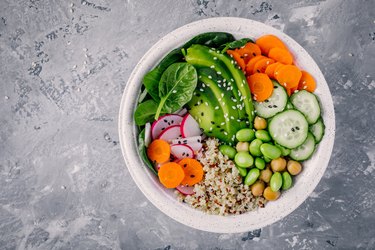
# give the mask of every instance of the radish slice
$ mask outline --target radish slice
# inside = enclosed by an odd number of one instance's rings
[[[178,159],[189,158],[193,158],[194,156],[194,152],[192,148],[190,146],[181,144],[175,144],[171,145],[171,153],[174,157]]]
[[[162,164],[158,163],[154,165],[154,170],[155,168],[156,172],[158,172]]]
[[[168,128],[175,125],[180,125],[182,121],[183,117],[176,114],[169,114],[161,117],[156,121],[153,122],[151,129],[151,133],[152,139],[154,139],[158,138],[160,134]]]
[[[187,114],[187,112],[188,112],[186,108],[183,108],[181,109],[174,114],[177,114],[181,116],[183,116]]]
[[[182,194],[185,195],[192,195],[196,192],[194,192],[194,188],[195,187],[191,186],[180,185],[175,188]]]
[[[195,142],[193,143],[185,144],[191,147],[195,153],[200,151],[202,148],[202,143]]]
[[[196,121],[190,114],[187,114],[183,119],[181,123],[181,133],[184,138],[203,135],[198,123]]]
[[[169,141],[183,137],[181,135],[181,130],[180,125],[174,125],[172,126],[171,126],[166,129],[159,135],[158,139],[163,139],[161,140]]]
[[[200,136],[194,136],[192,137],[184,138],[172,140],[172,144],[185,144],[200,143],[202,141],[202,137]]]
[[[151,142],[151,125],[150,123],[146,123],[145,126],[145,139],[144,137],[145,142],[145,146],[148,147]]]

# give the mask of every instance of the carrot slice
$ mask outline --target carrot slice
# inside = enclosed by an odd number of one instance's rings
[[[316,82],[312,75],[305,71],[301,71],[302,73],[301,79],[300,79],[298,87],[298,90],[300,90],[304,89],[310,92],[314,92],[316,88]]]
[[[255,66],[255,63],[262,59],[267,58],[261,55],[258,56],[256,56],[249,61],[246,66],[246,73],[250,75],[251,74],[252,74],[254,66]]]
[[[155,139],[157,140],[152,141],[148,148],[147,149],[147,155],[150,160],[157,163],[163,163],[169,160],[170,158],[170,146],[166,141],[159,139]]]
[[[268,65],[265,71],[265,72],[270,78],[275,79],[274,73],[277,66],[281,65],[279,64],[283,65],[281,63],[277,62],[274,63],[269,65]]]
[[[275,80],[277,76],[279,72],[279,70],[280,70],[282,66],[283,66],[285,65],[279,62],[278,63],[278,64],[275,68],[274,72],[274,76]]]
[[[236,50],[227,50],[227,52],[237,63],[240,68],[244,71],[246,66],[246,65],[243,58],[241,56]]]
[[[273,91],[273,86],[272,82],[268,76],[269,75],[267,75],[263,73],[255,73],[255,74],[248,76],[247,79],[249,86],[251,91],[254,96],[254,100],[258,101],[259,102],[265,101],[267,99],[272,95]]]
[[[287,49],[287,48],[284,44],[280,39],[273,35],[264,35],[256,40],[256,44],[260,47],[262,54],[267,55],[268,55],[269,52],[271,48],[275,48],[276,47],[280,48]]]
[[[185,177],[185,175],[184,171],[180,165],[174,162],[169,162],[162,165],[161,166],[158,172],[159,179],[162,184],[167,188],[175,188],[179,185],[180,185],[182,181]]]
[[[293,63],[293,58],[290,52],[286,50],[281,48],[276,47],[269,50],[268,57],[275,60],[275,61],[280,62],[284,64],[285,64],[289,65]]]
[[[262,59],[256,62],[253,69],[252,73],[254,74],[255,73],[264,73],[268,65],[269,65],[275,62],[273,59],[267,58],[263,58],[265,59]]]
[[[286,89],[288,96],[291,96],[297,89],[297,87],[293,88],[286,88]]]
[[[248,42],[245,46],[239,49],[237,49],[238,52],[243,59],[246,65],[249,61],[251,61],[249,60],[256,56],[261,55],[261,51],[258,45],[254,43],[250,42]]]
[[[302,75],[301,71],[295,66],[293,65],[283,65],[275,74],[277,73],[276,78],[279,83],[283,86],[288,89],[290,89],[298,87],[298,84]]]
[[[203,167],[201,163],[194,159],[188,158],[183,158],[179,163],[179,165],[182,166],[183,171],[184,169],[185,176],[181,183],[183,185],[193,186],[199,182],[203,179]]]

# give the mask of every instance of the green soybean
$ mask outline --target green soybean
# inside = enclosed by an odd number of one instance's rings
[[[245,168],[239,167],[237,164],[236,167],[238,169],[240,176],[245,177],[246,177],[247,173],[247,169]]]
[[[237,140],[241,142],[250,141],[253,139],[254,139],[254,131],[252,129],[248,128],[243,128],[245,129],[242,129],[238,131],[237,130],[236,136]]]
[[[272,191],[276,192],[279,191],[282,186],[283,182],[282,180],[282,176],[280,172],[275,172],[272,176],[270,180],[270,186],[272,190]]]
[[[260,146],[261,146],[263,142],[259,139],[254,139],[250,144],[249,149],[250,153],[254,156],[262,156],[262,151],[261,153]]]
[[[259,130],[255,132],[255,136],[258,140],[259,139],[264,142],[270,142],[271,140],[271,138],[268,132],[269,131],[263,130]]]
[[[279,148],[281,151],[282,156],[288,156],[290,154],[291,150],[280,145],[276,144],[274,145]]]
[[[263,160],[264,159],[266,163],[268,163],[272,161],[273,160],[267,157],[263,156]]]
[[[264,156],[271,159],[275,159],[280,157],[281,155],[281,150],[277,147],[271,144],[267,143],[264,143],[260,146],[260,150],[263,155]]]
[[[251,185],[256,182],[258,178],[260,175],[260,170],[256,168],[252,168],[247,174],[247,175],[244,182],[245,185]]]
[[[283,171],[282,178],[282,189],[285,190],[289,189],[292,185],[292,178],[290,174],[286,171],[284,173]]]
[[[261,158],[257,157],[255,159],[255,167],[261,170],[262,170],[264,169],[266,164],[265,165],[265,161]]]
[[[228,145],[220,145],[219,148],[220,152],[224,155],[228,156],[229,159],[233,159],[235,156],[237,152],[236,151],[234,148]]]
[[[254,162],[254,160],[252,156],[247,152],[242,152],[244,151],[237,153],[234,158],[235,163],[240,167],[247,168],[252,166]]]

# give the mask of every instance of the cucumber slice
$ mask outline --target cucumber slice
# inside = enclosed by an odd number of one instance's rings
[[[309,130],[313,135],[315,139],[316,144],[318,144],[322,139],[324,134],[325,126],[323,122],[322,118],[319,118],[317,122],[314,124],[309,126]]]
[[[305,90],[302,90],[298,92],[293,94],[290,99],[294,107],[305,115],[306,119],[309,124],[312,124],[316,123],[319,118],[321,113],[319,103],[316,96],[313,94]]]
[[[270,134],[274,141],[284,147],[291,149],[295,148],[303,144],[307,137],[308,129],[308,124],[304,115],[300,112],[296,110],[286,110],[274,116],[270,122],[268,128]]]
[[[291,150],[291,152],[289,156],[293,159],[297,161],[302,161],[306,160],[311,157],[315,150],[315,140],[313,135],[309,132],[306,140],[302,145],[296,148]]]
[[[284,88],[275,81],[272,81],[274,88],[271,97],[263,102],[255,102],[253,103],[258,116],[265,118],[269,118],[284,110],[287,103],[288,97],[286,92]]]

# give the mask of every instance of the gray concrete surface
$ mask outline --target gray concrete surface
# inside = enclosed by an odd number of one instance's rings
[[[374,80],[375,50],[375,2],[358,0],[254,1],[194,0],[190,1],[158,0],[83,0],[79,1],[1,0],[0,5],[0,244],[0,249],[355,249],[375,249],[375,156],[374,133],[375,115]],[[292,214],[276,224],[248,233],[231,235],[207,233],[191,229],[174,221],[156,209],[137,188],[124,165],[118,140],[117,117],[122,91],[130,73],[141,56],[160,38],[172,30],[189,22],[213,16],[239,16],[264,22],[285,32],[306,48],[321,67],[333,95],[336,113],[337,134],[332,157],[327,171],[314,193]]]

